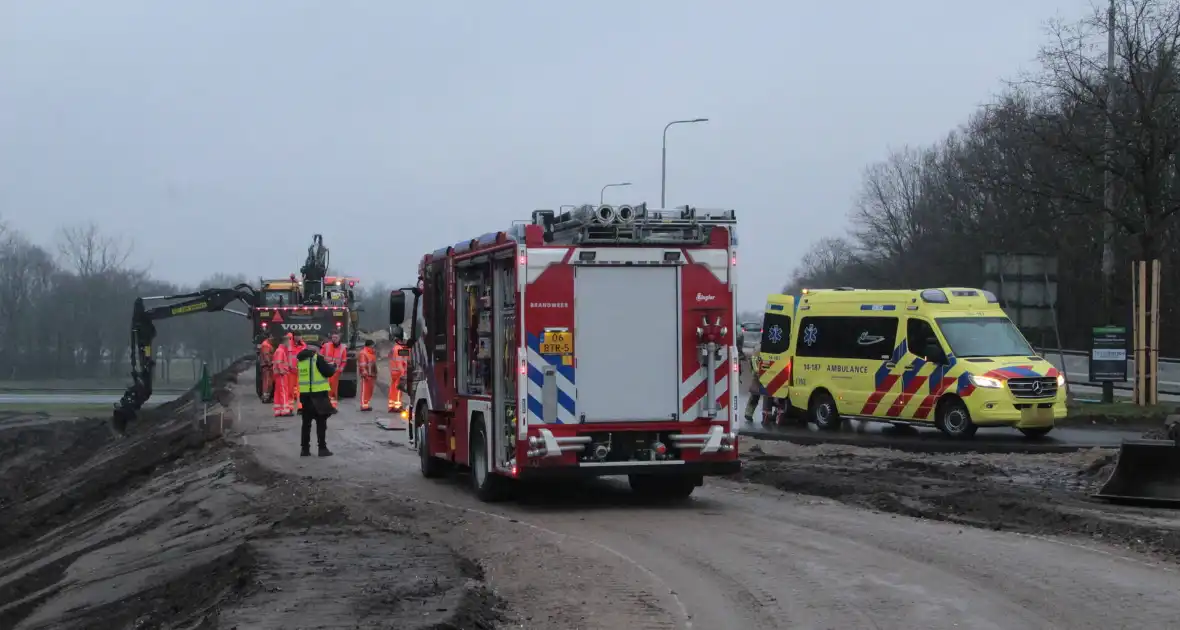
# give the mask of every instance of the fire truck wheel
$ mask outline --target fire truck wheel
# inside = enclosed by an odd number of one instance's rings
[[[473,485],[477,498],[485,502],[498,502],[507,498],[509,491],[508,480],[500,475],[492,473],[487,453],[485,432],[482,422],[473,427],[470,443],[470,462]]]
[[[822,431],[837,431],[841,425],[841,420],[835,402],[826,390],[818,390],[812,395],[808,412],[808,419],[815,424]]]
[[[628,480],[633,492],[647,499],[662,500],[680,500],[687,499],[693,492],[697,486],[702,485],[703,481],[700,477],[688,476],[670,476],[633,474],[628,476]]]
[[[420,458],[420,469],[424,478],[439,478],[446,474],[447,470],[447,463],[440,459],[431,455],[429,452],[426,439],[426,428],[425,424],[419,424],[415,429],[415,437],[417,448]],[[425,408],[423,405],[420,410],[425,413]]]

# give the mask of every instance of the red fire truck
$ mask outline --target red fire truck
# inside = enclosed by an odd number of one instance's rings
[[[567,212],[534,210],[531,220],[429,253],[420,262],[418,286],[390,293],[391,334],[401,334],[412,349],[411,369],[401,388],[409,395],[413,438],[425,477],[439,476],[451,465],[470,467],[477,496],[488,502],[504,498],[513,480],[567,476],[627,475],[634,491],[655,497],[688,497],[706,476],[739,472],[736,429],[739,364],[734,335],[737,249],[735,212],[690,208],[662,210],[625,206],[581,206]]]

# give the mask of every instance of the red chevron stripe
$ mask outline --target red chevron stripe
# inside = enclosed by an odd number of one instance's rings
[[[861,412],[862,415],[871,415],[883,399],[889,392],[898,379],[899,375],[888,374],[882,381],[875,391],[871,393]]]
[[[769,395],[773,395],[773,393],[786,384],[790,376],[790,368],[788,367],[779,372],[767,385],[766,389]]]
[[[886,417],[898,417],[902,412],[914,395],[927,381],[929,377],[923,376],[915,376],[897,397],[886,413]]]
[[[936,388],[934,393],[925,397],[914,414],[917,419],[926,419],[933,409],[938,398],[953,384],[959,379],[956,377],[943,377],[940,384]]]

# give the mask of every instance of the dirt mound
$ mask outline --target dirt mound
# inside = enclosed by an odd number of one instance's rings
[[[1088,495],[1109,477],[1116,456],[1105,451],[1064,456],[1047,455],[1031,456],[932,456],[857,448],[855,452],[823,452],[822,447],[794,447],[790,453],[772,456],[753,453],[740,476],[749,481],[772,486],[785,491],[828,497],[876,510],[991,529],[1050,535],[1086,536],[1180,559],[1180,517],[1176,513],[1115,507],[1089,499]]]
[[[413,536],[412,528],[367,522],[333,499],[331,489],[263,472],[240,450],[223,441],[208,441],[206,431],[193,421],[197,393],[193,392],[142,414],[125,439],[113,438],[102,419],[23,425],[0,431],[0,628],[27,629],[138,628],[270,628],[315,627],[490,628],[497,618],[495,603],[465,562],[448,549]],[[236,374],[252,365],[242,361],[214,378],[216,400],[231,403]]]

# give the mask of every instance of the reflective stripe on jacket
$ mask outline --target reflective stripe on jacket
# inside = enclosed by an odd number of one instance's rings
[[[299,394],[330,391],[330,384],[327,376],[324,376],[320,371],[317,364],[317,356],[312,356],[307,359],[298,362],[299,386]]]
[[[343,368],[347,360],[347,347],[342,343],[338,345],[330,342],[323,345],[321,349],[321,353],[330,364]]]
[[[287,349],[287,361],[291,371],[293,372],[298,369],[298,354],[307,347],[306,343],[302,343],[297,345],[293,344],[288,344]]]
[[[408,356],[400,356],[398,351],[404,349],[407,347],[400,344],[395,344],[391,350],[389,361],[390,371],[403,373],[407,371],[408,367]]]
[[[371,348],[365,347],[358,353],[357,358],[358,370],[362,376],[367,376],[372,377],[376,376],[376,354]]]
[[[272,370],[277,374],[285,374],[289,371],[288,350],[285,346],[281,345],[274,351],[271,363]]]

